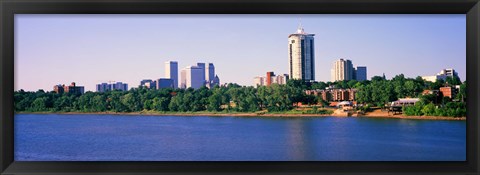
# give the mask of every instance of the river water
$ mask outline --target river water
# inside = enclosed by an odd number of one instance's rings
[[[194,116],[150,116],[77,114],[73,115],[49,114],[16,114],[15,119],[15,161],[22,161],[186,161],[342,161],[466,161],[466,121],[413,120],[352,117],[347,118],[329,117],[291,117],[287,118],[269,117],[216,117]]]

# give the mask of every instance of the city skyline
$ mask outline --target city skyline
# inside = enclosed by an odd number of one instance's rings
[[[315,81],[330,81],[331,62],[340,58],[351,60],[369,68],[368,78],[385,73],[388,78],[401,73],[408,77],[431,75],[444,68],[454,68],[458,73],[462,81],[465,81],[466,60],[465,15],[194,15],[24,15],[16,15],[15,36],[15,90],[23,89],[33,91],[40,89],[51,91],[56,84],[74,82],[81,86],[85,86],[85,91],[95,91],[95,85],[113,80],[127,83],[131,87],[138,87],[140,80],[151,78],[165,78],[165,61],[177,61],[179,69],[200,62],[210,62],[215,64],[215,69],[222,78],[222,84],[231,82],[245,85],[254,86],[252,78],[270,70],[279,74],[288,73],[287,37],[297,29],[300,17],[305,33],[315,33]]]

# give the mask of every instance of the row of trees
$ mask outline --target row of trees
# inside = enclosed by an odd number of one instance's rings
[[[46,92],[42,90],[35,92],[28,92],[21,90],[15,92],[15,110],[36,112],[45,111],[57,111],[68,112],[72,111],[83,112],[137,112],[145,110],[180,112],[211,111],[226,111],[253,112],[266,109],[270,111],[286,111],[294,109],[296,104],[300,102],[304,104],[318,104],[329,105],[319,97],[305,94],[305,90],[314,89],[322,89],[333,86],[337,88],[357,88],[356,99],[358,103],[376,106],[382,106],[386,103],[405,97],[422,97],[422,105],[427,105],[431,103],[442,108],[452,106],[445,104],[450,103],[452,99],[422,95],[421,92],[426,89],[437,89],[447,84],[452,85],[461,85],[460,91],[457,97],[459,101],[463,101],[466,96],[466,83],[461,83],[458,78],[448,78],[447,81],[427,82],[420,77],[414,78],[405,78],[402,73],[389,80],[379,76],[373,77],[371,81],[358,81],[354,80],[334,82],[306,82],[299,80],[289,80],[286,85],[273,84],[269,86],[261,86],[256,88],[251,86],[240,86],[236,84],[229,84],[223,87],[217,86],[211,89],[204,87],[197,89],[163,89],[155,90],[143,88],[137,88],[127,91],[87,92],[82,95],[66,94],[58,94],[54,92]],[[439,111],[437,115],[448,113]],[[419,109],[407,109],[415,112]],[[463,109],[465,105],[461,106],[455,106]],[[433,113],[427,112],[428,116]],[[412,114],[410,111],[405,114]]]
[[[317,97],[310,95],[306,95],[304,91],[307,86],[302,81],[295,80],[289,81],[287,85],[280,85],[276,84],[269,86],[264,86],[256,88],[249,86],[240,86],[236,84],[230,84],[225,87],[221,87],[217,86],[211,89],[204,87],[197,89],[163,89],[157,90],[142,88],[137,88],[127,91],[87,92],[82,95],[66,94],[58,94],[54,92],[47,92],[40,90],[36,92],[15,91],[15,111],[29,111],[33,112],[46,111],[56,111],[69,112],[73,111],[84,112],[103,112],[107,111],[118,112],[137,112],[145,110],[182,112],[209,111],[224,111],[253,112],[265,109],[269,111],[285,111],[293,109],[295,104],[299,102],[309,104],[313,104],[317,102]]]

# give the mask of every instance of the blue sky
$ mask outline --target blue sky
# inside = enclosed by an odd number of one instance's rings
[[[444,68],[455,68],[462,81],[466,78],[466,19],[464,14],[454,15],[172,15],[54,15],[22,14],[15,16],[15,88],[35,91],[39,89],[52,90],[55,84],[68,84],[73,81],[91,91],[95,91],[95,84],[111,80],[128,83],[130,87],[136,87],[142,79],[156,79],[164,77],[164,62],[171,60],[178,61],[180,69],[198,62],[213,62],[221,83],[235,82],[244,85],[253,85],[253,78],[260,75],[264,76],[268,70],[278,74],[288,73],[288,35],[295,32],[301,20],[305,32],[315,34],[316,74],[316,81],[330,81],[330,70],[334,61],[340,58],[350,59],[355,66],[367,66],[368,78],[385,73],[387,78],[402,73],[409,77],[415,77],[419,75],[434,75]]]

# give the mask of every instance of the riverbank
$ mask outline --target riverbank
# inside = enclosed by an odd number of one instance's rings
[[[466,117],[459,117],[433,116],[406,116],[402,114],[398,114],[394,115],[393,114],[378,110],[373,111],[365,114],[358,114],[350,115],[343,113],[339,112],[335,112],[332,114],[311,114],[293,113],[295,114],[284,112],[286,113],[276,113],[258,112],[254,113],[250,112],[209,112],[205,111],[193,112],[164,112],[152,111],[130,112],[16,112],[19,114],[69,114],[73,115],[78,114],[84,114],[107,115],[134,115],[157,116],[216,116],[220,117],[224,116],[243,117],[357,117],[380,118],[405,119],[430,120],[466,120]]]

